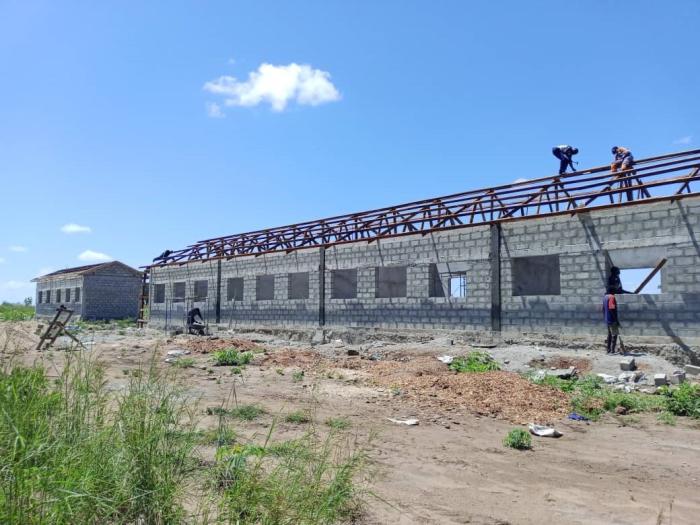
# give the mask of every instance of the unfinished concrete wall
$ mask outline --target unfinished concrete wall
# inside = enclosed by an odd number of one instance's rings
[[[619,302],[624,332],[630,335],[668,336],[675,340],[700,337],[700,198],[690,198],[674,202],[645,203],[582,213],[501,223],[500,227],[485,225],[428,234],[346,245],[222,261],[211,261],[154,269],[150,282],[165,285],[164,302],[150,305],[152,326],[182,325],[187,308],[199,306],[209,322],[227,326],[325,326],[438,329],[572,334],[595,333],[603,329],[600,306],[610,265],[652,267],[661,256],[668,260],[661,272],[662,294],[621,296]],[[194,302],[193,282],[204,279],[208,281],[208,298]],[[257,295],[259,276],[273,276],[272,295]],[[239,293],[242,278],[242,300],[228,295],[228,279],[238,279],[234,296]],[[176,281],[185,284],[185,297],[176,302],[172,296]],[[299,291],[298,274],[308,274],[308,296]],[[454,283],[463,285],[463,296],[454,296]]]
[[[141,285],[141,278],[133,273],[114,271],[102,273],[90,274],[83,277],[84,284],[82,318],[91,320],[137,318],[139,307],[139,297]]]
[[[83,303],[83,280],[82,276],[70,276],[64,277],[60,276],[55,278],[41,280],[37,282],[35,299],[36,312],[36,316],[40,318],[45,318],[54,316],[58,307],[62,304],[69,309],[74,310],[74,316],[77,317],[81,316]]]

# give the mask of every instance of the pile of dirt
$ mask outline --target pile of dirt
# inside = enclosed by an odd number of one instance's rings
[[[248,351],[261,346],[248,340],[233,338],[218,338],[199,337],[195,338],[190,338],[181,345],[194,353],[206,354],[229,348],[235,348],[241,351]]]
[[[592,371],[592,365],[591,360],[584,358],[579,358],[559,356],[554,356],[548,359],[533,359],[528,364],[534,368],[547,368],[564,369],[572,367],[575,367],[579,375]]]
[[[288,367],[294,366],[309,370],[313,369],[327,360],[322,357],[318,353],[306,350],[300,350],[282,349],[266,355],[262,361],[261,365],[271,366]]]
[[[569,395],[547,386],[537,385],[515,373],[500,371],[480,373],[454,373],[433,357],[419,357],[408,363],[399,363],[391,361],[374,363],[366,368],[375,384],[400,391],[401,396],[415,402],[419,407],[431,406],[441,410],[447,407],[466,408],[478,414],[491,416],[522,424],[533,423],[550,424],[562,418],[569,412]]]

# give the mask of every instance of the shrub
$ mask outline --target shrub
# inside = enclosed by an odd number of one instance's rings
[[[530,449],[532,446],[532,440],[528,431],[520,428],[514,428],[508,432],[503,441],[504,446],[520,450]]]
[[[311,422],[310,414],[306,411],[296,411],[290,413],[285,417],[285,421],[289,423],[302,424]]]
[[[304,371],[295,371],[294,373],[293,371],[292,378],[293,382],[299,382],[303,381],[304,377]]]
[[[679,416],[687,416],[695,418],[700,418],[700,386],[687,383],[681,383],[678,387],[671,389],[667,387],[663,388],[661,392],[665,401],[666,409],[672,414]]]
[[[448,369],[459,372],[485,372],[489,371],[500,370],[499,364],[486,352],[471,352],[466,356],[455,357]]]
[[[249,364],[252,359],[253,355],[251,352],[241,352],[234,348],[229,348],[212,353],[217,366],[243,366]]]

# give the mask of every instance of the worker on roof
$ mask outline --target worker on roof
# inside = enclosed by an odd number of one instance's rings
[[[165,261],[173,252],[171,250],[167,249],[161,254],[155,258],[154,257],[153,262],[161,261]]]
[[[578,154],[579,150],[576,148],[569,145],[561,145],[553,147],[552,152],[555,157],[560,160],[559,175],[565,174],[568,167],[571,167],[572,172],[576,171],[573,164],[572,156]]]
[[[617,301],[612,287],[608,287],[607,292],[603,299],[603,311],[604,317],[607,327],[606,353],[610,354],[614,354],[617,341],[619,334],[620,322],[619,324]]]
[[[634,158],[630,150],[626,148],[619,146],[614,146],[611,151],[614,157],[613,163],[611,165],[611,171],[614,172],[621,170],[624,171],[632,168],[634,164]]]

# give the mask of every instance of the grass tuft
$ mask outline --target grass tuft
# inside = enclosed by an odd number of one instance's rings
[[[532,439],[528,431],[520,428],[514,428],[508,432],[503,441],[504,446],[520,450],[532,449]]]
[[[311,421],[311,417],[308,411],[303,411],[295,411],[290,413],[286,415],[285,420],[287,423],[302,424],[308,423]]]
[[[348,429],[351,425],[350,419],[339,417],[341,418],[330,418],[325,421],[326,425],[330,427],[331,429],[336,430],[344,430]]]
[[[250,363],[253,357],[252,352],[241,352],[235,348],[229,348],[212,353],[217,366],[235,366],[239,367],[244,366]]]
[[[471,352],[466,356],[461,356],[454,358],[448,369],[459,372],[485,372],[489,371],[500,370],[500,366],[488,353],[482,352]]]

